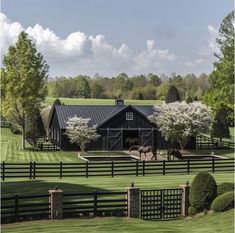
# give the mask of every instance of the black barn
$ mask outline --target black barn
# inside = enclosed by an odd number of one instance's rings
[[[150,122],[148,118],[153,112],[153,106],[141,106],[125,105],[123,100],[117,100],[115,105],[53,105],[49,118],[48,126],[49,130],[50,139],[53,144],[55,144],[63,150],[78,150],[78,145],[72,144],[64,133],[68,117],[72,117],[76,115],[80,117],[92,119],[90,122],[92,125],[97,124],[97,131],[100,136],[96,141],[89,144],[86,149],[89,150],[121,150],[128,149],[130,145],[128,141],[129,138],[133,138],[136,140],[135,145],[155,146],[159,149],[165,149],[170,147],[170,143],[163,138],[154,124]],[[196,147],[195,140],[192,140],[188,146],[192,149]],[[176,143],[174,146],[179,147]]]

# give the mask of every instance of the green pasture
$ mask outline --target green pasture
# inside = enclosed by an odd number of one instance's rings
[[[115,103],[115,99],[94,99],[76,98],[59,98],[62,104],[63,103],[66,105],[114,105]],[[128,100],[128,99],[124,101],[126,105],[153,105],[158,104],[162,101],[158,100]],[[48,105],[52,105],[56,98],[52,98],[48,97],[46,100],[45,104]]]
[[[9,129],[5,128],[1,128],[1,161],[18,163],[23,162],[35,161],[36,162],[58,162],[63,161],[64,163],[69,162],[82,162],[82,160],[77,157],[77,152],[65,151],[34,151],[29,149],[23,151],[21,148],[21,135],[12,134]],[[234,149],[229,149],[227,150],[219,150],[215,151],[215,155],[221,155],[227,157],[234,158]],[[89,152],[89,154],[94,155],[118,155],[125,154],[122,152],[106,152],[101,151],[97,152]],[[192,154],[198,154],[207,155],[211,154],[211,150],[201,150],[199,151],[191,151]],[[29,144],[26,145],[30,148]]]
[[[164,175],[156,175],[138,176],[140,177],[132,176],[128,176],[106,177],[92,177],[86,178],[82,177],[56,178],[43,178],[34,180],[30,180],[26,178],[9,178],[2,182],[2,195],[11,195],[15,193],[24,194],[47,194],[48,190],[53,188],[57,186],[61,189],[63,189],[65,193],[78,192],[93,192],[94,190],[103,191],[122,191],[131,185],[132,181],[138,188],[176,188],[180,186],[178,185],[185,184],[187,180],[191,183],[195,175],[195,174],[184,175],[174,174],[162,176]],[[221,172],[219,173],[214,173],[213,175],[218,185],[219,183],[226,182],[233,182],[233,172],[227,172],[225,173]]]
[[[2,225],[2,231],[4,233],[55,233],[53,232],[62,233],[72,233],[76,232],[87,233],[108,233],[112,232],[125,233],[191,233],[233,233],[234,224],[234,214],[233,209],[224,213],[216,213],[198,217],[194,219],[185,219],[169,221],[146,221],[139,219],[135,219],[112,217],[101,218],[85,219],[72,219],[56,221],[34,221],[10,224]]]

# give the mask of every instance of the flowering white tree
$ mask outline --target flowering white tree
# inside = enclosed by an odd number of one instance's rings
[[[67,119],[69,120],[65,123],[67,124],[65,129],[66,129],[65,133],[68,137],[69,138],[71,143],[75,143],[79,144],[82,154],[84,153],[86,144],[87,144],[93,140],[97,140],[96,139],[101,136],[96,133],[97,125],[95,125],[89,126],[90,118],[86,118],[78,117],[76,115],[73,117]]]
[[[148,118],[157,125],[160,131],[166,140],[178,141],[183,151],[188,141],[191,136],[195,136],[196,137],[198,133],[207,133],[211,131],[211,127],[213,122],[213,117],[212,112],[209,108],[202,104],[197,103],[173,102],[175,103],[163,104],[159,106],[154,106],[154,113]]]

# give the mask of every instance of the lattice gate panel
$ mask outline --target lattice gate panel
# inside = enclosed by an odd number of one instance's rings
[[[182,189],[165,189],[167,190],[163,190],[163,217],[164,219],[173,218],[179,218],[181,215],[181,207],[182,193]]]
[[[141,193],[141,218],[145,220],[152,219],[162,219],[162,210],[161,212],[162,204],[162,190],[142,190]]]
[[[154,220],[168,219],[177,218],[181,217],[181,203],[182,189],[161,189],[157,190],[141,190],[141,218],[145,220]]]

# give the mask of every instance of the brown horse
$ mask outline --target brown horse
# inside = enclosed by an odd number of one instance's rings
[[[170,160],[171,160],[171,156],[173,156],[179,159],[183,159],[183,157],[181,153],[178,149],[172,148],[173,149],[168,149],[167,152],[167,159]]]
[[[151,160],[157,160],[157,149],[152,146],[131,146],[129,150],[130,153],[133,150],[138,150],[140,158],[141,160],[141,156],[143,152],[145,156],[145,160],[147,160],[146,153],[151,152],[152,152],[153,156],[152,155]]]
[[[126,139],[126,143],[129,143],[130,148],[131,146],[137,144],[138,146],[138,137],[129,137]]]

